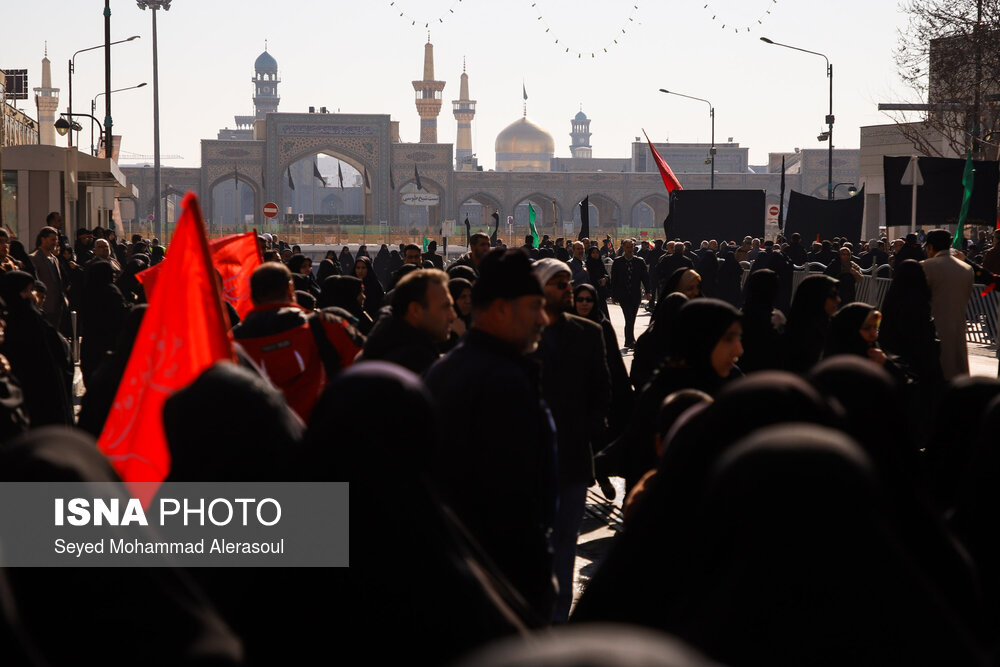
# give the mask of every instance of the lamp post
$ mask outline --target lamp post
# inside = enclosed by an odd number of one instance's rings
[[[154,209],[154,234],[159,238],[161,230],[161,212],[160,205],[161,179],[159,130],[158,87],[158,60],[156,16],[159,9],[169,10],[172,0],[137,0],[138,7],[143,10],[149,8],[152,12],[153,62],[153,120],[154,142],[154,189],[157,194]]]
[[[93,128],[95,119],[92,115],[96,113],[96,102],[98,97],[106,94],[106,92],[100,92],[92,99],[91,112],[92,121],[91,134],[91,154],[96,156],[93,140]],[[141,83],[130,87],[122,88],[110,91],[112,93],[124,91],[143,87],[147,85],[145,81]],[[110,157],[109,153],[106,157]]]
[[[710,179],[710,189],[714,189],[715,157],[717,150],[715,144],[714,107],[710,101],[703,99],[671,91],[661,88],[660,92],[667,94],[674,95],[698,101],[702,101],[709,105],[710,110],[711,130],[710,165],[711,172]]]
[[[61,113],[59,118],[54,124],[54,128],[60,136],[65,136],[72,131],[79,131],[82,129],[81,125],[72,119],[75,116],[87,117],[92,119],[92,125],[95,121],[101,133],[101,140],[103,141],[105,136],[103,128],[97,118],[90,114],[80,113]],[[71,119],[67,121],[66,117]]]
[[[835,193],[837,187],[844,185],[848,186],[848,195],[852,197],[856,194],[858,190],[854,183],[846,182],[842,182],[836,184],[833,189],[834,193]]]
[[[832,200],[834,197],[834,185],[832,180],[833,136],[834,117],[833,110],[833,67],[827,56],[821,53],[789,45],[776,42],[766,37],[762,37],[759,39],[767,44],[779,46],[822,57],[826,61],[827,67],[827,74],[829,81],[829,112],[825,119],[828,126],[825,139],[829,142],[828,149],[828,199]]]
[[[138,35],[134,35],[125,39],[114,41],[107,45],[104,44],[79,50],[73,53],[68,63],[68,100],[67,113],[72,113],[72,104],[73,92],[72,82],[75,71],[75,57],[80,53],[107,47],[108,46],[135,40],[141,37]],[[72,134],[69,135],[69,145],[73,146],[72,138]]]

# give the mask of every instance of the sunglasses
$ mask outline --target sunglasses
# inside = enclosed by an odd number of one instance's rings
[[[594,299],[587,297],[580,297],[575,300],[579,303],[594,303]]]

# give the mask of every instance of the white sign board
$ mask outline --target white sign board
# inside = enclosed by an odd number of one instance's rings
[[[777,224],[778,222],[779,207],[776,205],[768,205],[767,208],[766,222],[769,224]]]
[[[454,236],[455,224],[455,220],[450,220],[442,222],[442,228],[441,235],[444,237],[450,237]]]
[[[912,156],[900,181],[901,185],[923,185],[924,181],[918,162],[918,156]]]
[[[431,206],[438,205],[440,196],[434,193],[417,192],[415,193],[406,193],[401,196],[402,203],[406,205],[417,206]]]
[[[564,236],[569,237],[573,234],[574,228],[574,221],[564,221],[563,225],[564,231]]]
[[[298,216],[298,222],[301,223],[304,221],[304,215],[303,213],[299,213]]]

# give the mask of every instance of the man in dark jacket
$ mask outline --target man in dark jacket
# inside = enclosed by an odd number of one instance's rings
[[[496,250],[489,253],[480,264],[480,277],[473,289],[473,326],[459,344],[429,369],[424,380],[440,407],[447,411],[448,428],[431,458],[431,472],[442,497],[514,587],[523,595],[540,624],[550,620],[554,598],[550,537],[555,511],[557,490],[555,436],[551,415],[540,393],[538,365],[523,356],[536,350],[547,319],[542,288],[531,272],[530,260],[522,250]],[[517,418],[490,419],[490,414],[498,409]]]
[[[437,245],[436,241],[432,240],[428,242],[428,248],[427,252],[422,253],[422,261],[429,261],[435,269],[443,270],[443,257],[437,253]]]
[[[569,265],[552,257],[536,261],[532,268],[546,294],[545,310],[550,323],[544,330],[539,348],[533,355],[542,364],[542,394],[552,413],[556,428],[558,445],[559,501],[553,535],[554,569],[559,587],[553,622],[563,622],[567,619],[573,596],[573,576],[578,534],[585,506],[586,490],[594,482],[592,437],[603,432],[611,400],[611,381],[606,359],[602,327],[593,322],[566,312],[572,304],[572,288]]]
[[[478,273],[478,266],[482,260],[490,250],[490,238],[485,234],[476,232],[470,236],[469,245],[470,250],[458,258],[451,266],[462,265],[468,266]]]
[[[918,238],[916,234],[910,233],[905,238],[905,242],[902,248],[895,253],[894,266],[898,267],[902,262],[908,259],[912,259],[919,262],[926,259],[926,255],[918,243]]]
[[[447,274],[437,269],[416,269],[404,276],[394,288],[391,309],[381,317],[371,330],[358,361],[369,360],[380,360],[395,363],[408,369],[417,374],[423,374],[439,357],[437,345],[449,339],[452,323],[456,318],[453,301],[449,291]]]
[[[647,308],[651,313],[655,308],[658,284],[658,263],[660,259],[664,254],[663,243],[663,239],[656,239],[653,246],[647,253],[644,259],[647,265],[649,278],[649,282],[647,286],[647,291],[651,294]]]
[[[625,318],[625,347],[632,348],[635,344],[634,325],[643,294],[648,283],[648,270],[645,262],[640,258],[634,255],[634,243],[629,239],[623,243],[623,255],[613,261],[611,278],[613,299],[614,304],[620,304]]]
[[[782,251],[794,265],[803,266],[807,261],[807,252],[801,241],[801,235],[796,232],[791,235],[789,245]]]

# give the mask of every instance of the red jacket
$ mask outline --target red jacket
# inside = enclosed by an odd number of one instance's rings
[[[327,368],[341,370],[351,365],[362,345],[357,331],[344,320],[334,315],[320,311],[310,313],[293,303],[256,305],[241,323],[233,328],[233,335],[276,386],[282,390],[290,407],[307,422],[315,405],[327,384],[329,375]],[[311,318],[317,318],[320,325],[315,328],[323,332],[330,345],[320,349],[314,329],[310,324]]]

